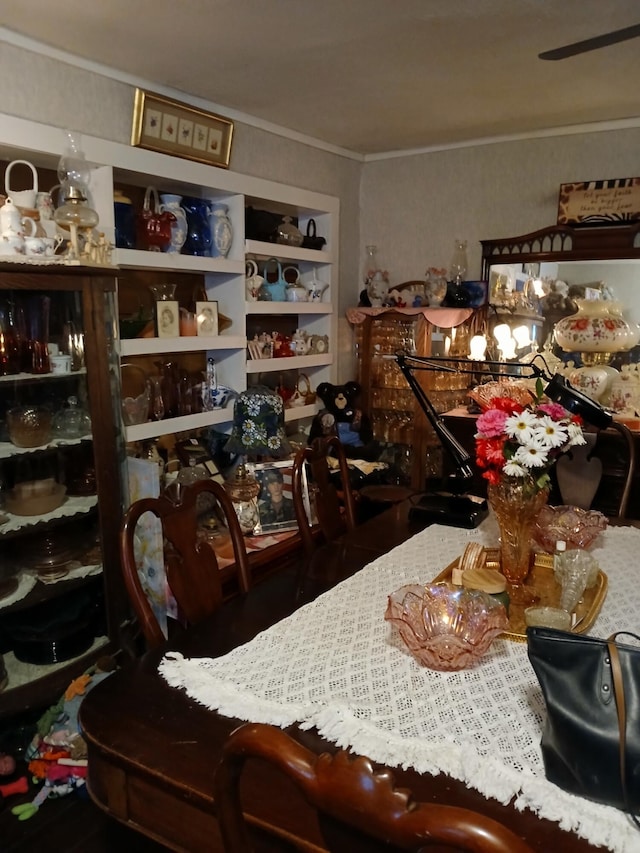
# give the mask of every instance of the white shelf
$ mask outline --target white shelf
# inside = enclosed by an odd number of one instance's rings
[[[171,352],[195,352],[207,350],[242,349],[246,348],[246,340],[243,336],[233,335],[209,336],[188,336],[168,338],[145,338],[121,339],[120,346],[121,356],[130,356],[152,354],[159,354]]]
[[[74,376],[82,375],[86,375],[86,368],[79,368],[81,369],[67,373],[51,373],[35,374],[23,372],[15,374],[11,374],[0,376],[0,383],[5,382],[21,382],[30,381],[55,380],[68,379]]]
[[[307,368],[330,365],[333,363],[333,355],[329,353],[324,354],[266,359],[256,359],[247,361],[247,373],[253,373],[281,371],[299,368]]]
[[[333,310],[333,306],[329,303],[315,302],[281,302],[259,301],[259,302],[246,302],[246,313],[249,315],[254,315],[303,314],[331,314]]]
[[[244,274],[245,270],[244,260],[232,260],[228,258],[214,258],[175,253],[168,253],[119,248],[113,252],[114,262],[124,268],[141,268],[172,272],[212,272],[232,274]]]
[[[293,247],[283,244],[264,242],[253,240],[245,240],[245,251],[247,255],[269,258],[273,257],[286,260],[303,261],[320,264],[327,264],[332,263],[331,253],[328,249],[318,250],[314,250],[297,247]]]
[[[206,412],[155,421],[126,427],[126,442],[139,441],[157,437],[167,434],[194,430],[207,427],[211,425],[233,421],[233,405],[228,404],[225,408]]]
[[[314,416],[317,411],[317,405],[314,403],[308,405],[290,408],[285,408],[285,422],[291,422]]]
[[[56,518],[69,517],[87,513],[98,504],[97,496],[68,496],[60,507],[46,514],[30,516],[16,515],[4,510],[7,520],[0,527],[0,535],[34,526],[41,522],[47,522]]]

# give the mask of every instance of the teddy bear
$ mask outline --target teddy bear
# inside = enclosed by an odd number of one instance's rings
[[[372,426],[369,418],[357,404],[362,389],[358,382],[350,381],[341,386],[330,383],[321,383],[317,388],[317,394],[325,407],[315,415],[309,434],[309,443],[319,436],[337,435],[344,447],[347,456],[354,458],[369,458],[377,456],[377,450],[374,446]]]

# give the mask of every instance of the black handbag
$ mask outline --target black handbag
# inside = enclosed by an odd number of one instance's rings
[[[541,747],[546,777],[552,782],[570,793],[615,807],[631,814],[636,824],[640,824],[634,815],[640,813],[640,647],[622,644],[617,638],[629,635],[640,642],[640,637],[628,632],[618,632],[605,640],[542,627],[527,628],[528,655],[543,692],[547,713],[541,741]]]

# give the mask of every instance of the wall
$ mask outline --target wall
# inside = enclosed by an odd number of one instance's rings
[[[470,280],[479,278],[481,266],[481,240],[525,234],[556,222],[559,185],[564,182],[637,176],[640,172],[640,128],[489,144],[369,162],[364,165],[361,192],[360,244],[362,248],[360,265],[364,260],[364,245],[374,243],[390,273],[392,284],[423,277],[427,266],[449,266],[455,237],[466,239]]]
[[[63,128],[68,128],[126,144],[130,142],[134,87],[7,43],[0,42],[0,77],[5,81],[0,90],[0,112]],[[233,171],[340,197],[339,311],[342,318],[346,308],[353,303],[354,282],[359,276],[358,244],[359,188],[362,165],[359,161],[324,151],[235,121],[230,167]],[[341,322],[340,347],[350,352],[347,320]],[[347,361],[339,371],[344,379],[349,378],[350,365]]]

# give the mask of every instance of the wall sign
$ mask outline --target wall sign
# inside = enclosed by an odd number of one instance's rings
[[[196,109],[188,105],[136,88],[131,143],[132,145],[225,168],[229,165],[233,127],[233,123],[223,117]]]
[[[574,225],[593,226],[622,224],[640,220],[640,178],[627,178],[575,183],[568,183],[560,185],[557,225]]]

